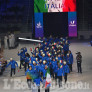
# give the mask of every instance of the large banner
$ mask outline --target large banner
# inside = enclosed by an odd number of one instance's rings
[[[43,28],[43,13],[35,13],[35,36],[36,38],[41,37],[45,36],[44,35]]]
[[[76,10],[76,0],[34,0],[34,11],[35,13],[42,12],[42,13],[47,12],[75,12]]]
[[[69,33],[69,37],[77,37],[77,16],[76,12],[68,12],[68,27]]]

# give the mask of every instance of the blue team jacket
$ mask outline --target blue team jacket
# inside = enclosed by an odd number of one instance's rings
[[[11,68],[15,69],[16,68],[16,64],[18,68],[18,63],[14,60],[13,60],[9,62],[6,67],[9,67],[7,66],[11,65]]]
[[[63,65],[63,70],[64,74],[67,73],[69,73],[70,69],[69,71],[69,67],[66,63],[66,65]]]
[[[37,86],[40,86],[40,82],[42,82],[42,79],[40,77],[36,79],[34,79],[34,84],[35,82]]]
[[[73,54],[72,53],[70,54],[71,62],[73,65]]]
[[[30,59],[27,57],[23,60],[25,60],[25,62],[29,62]]]
[[[25,56],[26,55],[22,52],[17,55],[20,56],[20,60],[24,60]]]
[[[73,58],[69,56],[70,57],[66,57],[67,64],[73,64]]]
[[[43,77],[46,77],[46,74],[47,70],[42,68],[39,69],[42,71],[43,75]]]
[[[63,48],[65,52],[66,51],[69,51],[69,45],[65,44]]]
[[[62,68],[58,68],[56,72],[57,72],[57,76],[63,76],[64,75],[63,68],[62,66]]]

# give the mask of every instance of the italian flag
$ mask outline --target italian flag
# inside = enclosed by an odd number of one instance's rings
[[[48,56],[51,56],[51,53],[49,53]]]
[[[63,46],[60,47],[63,48]]]
[[[60,60],[59,63],[62,63],[62,60]]]
[[[45,6],[47,2],[47,0],[34,0],[34,12],[36,13],[41,12],[39,13],[48,12],[48,8]]]
[[[30,51],[32,51],[32,48],[30,48]]]
[[[47,45],[47,42],[45,42],[45,45]]]
[[[76,0],[34,0],[34,11],[35,13],[42,12],[40,13],[47,12],[75,12],[76,10]]]
[[[40,49],[36,48],[37,51]]]
[[[55,41],[53,44],[54,45],[56,45]]]
[[[51,79],[49,67],[46,74],[46,77],[45,88],[50,87],[51,83]]]
[[[60,68],[64,67],[62,66],[64,65],[60,65]]]
[[[52,46],[52,49],[54,49],[54,46]]]

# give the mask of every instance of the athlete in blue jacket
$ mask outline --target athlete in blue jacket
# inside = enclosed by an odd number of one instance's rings
[[[22,48],[20,54],[18,51],[18,56],[20,56],[20,68],[21,70],[21,65],[23,65],[24,60],[25,56],[25,52]]]
[[[24,55],[27,51],[27,48],[25,47],[21,48],[21,50],[23,50]]]
[[[10,62],[8,63],[6,67],[9,67],[7,66],[11,65],[11,71],[10,75],[12,78],[12,73],[13,71],[15,76],[16,65],[18,68],[18,65],[16,61],[11,58],[10,57]]]
[[[55,78],[54,76],[55,80],[55,85],[57,85],[57,75],[58,65],[56,63],[54,67],[53,66],[53,71]]]
[[[58,62],[58,69],[56,70],[58,79],[59,87],[63,86],[62,85],[62,76],[64,75],[63,70],[63,65],[60,65]]]
[[[64,44],[63,48],[64,50],[64,56],[66,56],[69,50],[69,45],[68,44]]]
[[[73,60],[71,56],[70,57],[69,52],[66,57],[66,60],[70,70],[70,72],[72,72],[72,68]]]
[[[42,68],[40,68],[40,69],[43,74],[43,88],[45,85],[46,79],[46,75],[48,67],[47,64],[44,69]]]
[[[73,59],[73,55],[71,51],[69,49],[69,53],[68,51],[69,55],[70,59],[71,58],[70,70],[72,71]]]
[[[32,54],[32,56],[30,59],[32,64],[34,60],[35,61],[36,60],[35,55],[36,54]]]
[[[57,62],[54,57],[52,62],[51,60],[52,71],[51,72],[53,73],[51,73],[53,77],[53,80],[55,78],[56,80],[56,75],[55,71],[57,63]]]

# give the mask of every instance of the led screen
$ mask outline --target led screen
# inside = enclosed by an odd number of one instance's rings
[[[75,12],[76,10],[76,0],[34,0],[34,12],[36,13],[41,12],[39,13],[50,12]]]
[[[46,28],[47,26],[45,24],[49,24],[50,22],[50,19],[48,19],[48,17],[49,16],[52,18],[53,17],[52,24],[54,23],[54,24],[58,26],[56,27],[61,29],[58,29],[58,34],[57,36],[61,34],[64,35],[65,35],[65,31],[67,35],[68,34],[67,36],[72,37],[77,37],[77,19],[76,4],[76,0],[34,0],[34,12],[35,28],[35,36],[36,38],[45,36],[46,32],[45,32],[46,30],[45,29],[48,29],[47,32],[49,30],[53,31],[55,34],[55,29],[53,30],[50,29],[53,29],[53,26],[48,26],[49,27],[47,28]],[[62,18],[64,14],[68,17],[66,19],[62,19]],[[49,21],[48,23],[45,23],[45,21],[42,20],[45,20],[44,18],[46,18],[46,20]],[[59,15],[59,18],[58,16],[56,20],[55,22],[55,18],[56,18],[55,16],[58,15],[57,16]],[[47,19],[46,17],[43,16],[48,15],[47,17]],[[62,25],[66,25],[67,26],[62,26]],[[61,22],[61,27],[60,25]],[[62,32],[59,31],[61,30]],[[54,15],[55,15],[54,17],[53,16]],[[60,22],[57,22],[58,21]]]

